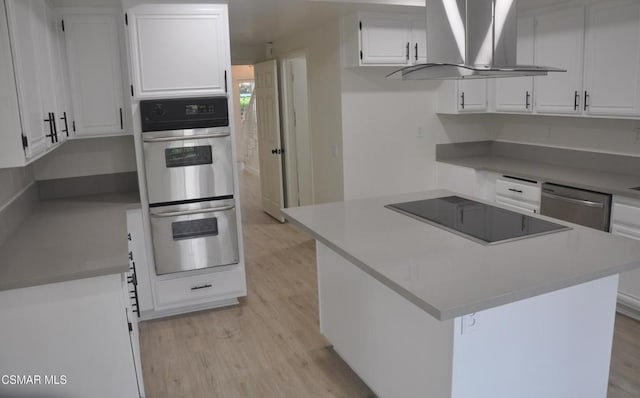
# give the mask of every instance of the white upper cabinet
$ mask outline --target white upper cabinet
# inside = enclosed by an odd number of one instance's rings
[[[459,100],[458,105],[458,112],[473,112],[486,111],[488,106],[487,95],[487,79],[471,79],[469,80],[461,80],[457,81],[458,95]]]
[[[640,2],[633,0],[619,0],[598,3],[590,6],[587,12],[587,26],[585,60],[585,102],[582,108],[590,115],[605,115],[636,116],[640,115]]]
[[[499,112],[508,112],[531,113],[533,109],[533,77],[519,77],[517,78],[503,78],[495,80],[495,109]],[[534,65],[534,29],[535,25],[533,17],[518,19],[517,63],[521,65]]]
[[[446,114],[475,113],[485,113],[488,109],[488,83],[486,79],[468,79],[466,80],[453,80],[443,81],[440,86],[438,93],[438,109],[437,113]]]
[[[421,64],[427,62],[427,55],[426,57],[427,49],[426,40],[427,36],[426,27],[426,17],[422,15],[410,17],[412,52],[412,56],[413,64]]]
[[[12,54],[3,54],[3,62],[12,63],[15,81],[15,90],[19,111],[20,131],[7,131],[2,134],[16,136],[2,138],[0,149],[0,167],[14,167],[24,165],[58,145],[65,138],[64,125],[60,119],[66,111],[67,99],[63,77],[58,36],[53,9],[47,0],[6,0],[6,7],[8,28]],[[10,90],[4,94],[13,95]]]
[[[584,7],[576,7],[540,14],[536,19],[535,44],[535,63],[539,65],[545,65],[563,68],[568,71],[563,73],[551,73],[547,76],[535,78],[535,108],[537,112],[544,113],[569,114],[577,114],[581,113],[582,99],[584,34],[585,11]]]
[[[405,65],[409,65],[411,58],[411,42],[409,26],[409,18],[405,16],[391,16],[383,14],[370,14],[361,14],[360,23],[361,56],[362,64]]]
[[[123,118],[124,96],[118,29],[120,25],[120,14],[113,13],[95,14],[70,14],[64,13],[61,17],[64,25],[64,35],[74,117],[75,135],[80,136],[105,135],[124,132],[125,128]]]
[[[426,18],[425,14],[360,12],[343,17],[342,41],[344,67],[377,66],[402,67],[426,62]]]
[[[134,93],[134,97],[138,99],[217,95],[225,95],[227,91],[227,71],[229,48],[229,36],[227,4],[188,4],[186,5],[139,5],[128,10],[128,19]]]

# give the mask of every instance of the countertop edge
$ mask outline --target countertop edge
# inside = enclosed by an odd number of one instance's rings
[[[129,264],[124,265],[118,265],[102,268],[98,270],[82,271],[69,274],[62,274],[48,278],[24,280],[19,282],[4,284],[6,283],[0,283],[0,292],[24,288],[35,287],[51,284],[83,279],[89,279],[89,278],[105,276],[109,275],[126,273],[129,269]]]
[[[290,222],[332,250],[387,287],[435,318],[440,321],[446,321],[469,314],[482,311],[553,292],[624,272],[637,268],[640,262],[634,262],[628,263],[602,271],[579,277],[575,277],[541,286],[536,286],[526,290],[505,293],[485,300],[451,308],[439,309],[419,298],[398,284],[376,271],[364,262],[355,257],[334,243],[329,239],[314,231],[283,209],[286,220]]]

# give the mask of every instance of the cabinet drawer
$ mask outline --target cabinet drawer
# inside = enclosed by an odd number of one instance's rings
[[[218,299],[224,299],[234,297],[244,296],[246,289],[244,281],[244,273],[241,267],[237,266],[233,268],[201,275],[157,281],[156,285],[157,301],[159,307],[169,307],[185,305],[192,303]]]
[[[623,199],[622,201],[618,198],[614,198],[614,201],[612,209],[612,223],[618,223],[640,227],[640,202],[631,201],[630,199]]]
[[[500,205],[504,206],[511,210],[514,210],[519,212],[528,213],[539,213],[539,206],[536,205],[529,202],[517,200],[501,196],[502,195],[496,195],[496,203]]]
[[[536,183],[530,183],[522,181],[517,181],[503,178],[499,178],[496,182],[496,195],[506,197],[539,205],[540,202],[541,190],[540,186]]]

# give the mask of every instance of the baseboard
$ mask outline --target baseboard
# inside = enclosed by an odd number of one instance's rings
[[[38,202],[38,190],[36,182],[33,182],[19,192],[4,205],[0,209],[0,246],[9,238],[25,219],[28,215],[32,213]]]
[[[617,308],[617,312],[640,321],[640,299],[621,292],[618,293]]]
[[[232,299],[227,299],[198,305],[158,311],[144,311],[140,313],[140,320],[144,321],[186,314],[194,312],[236,305],[240,304],[237,298]]]

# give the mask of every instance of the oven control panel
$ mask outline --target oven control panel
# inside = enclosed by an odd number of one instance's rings
[[[171,130],[216,127],[224,127],[229,125],[228,106],[228,101],[226,97],[203,97],[199,98],[170,99],[162,100],[144,100],[140,102],[141,123],[143,132]]]

